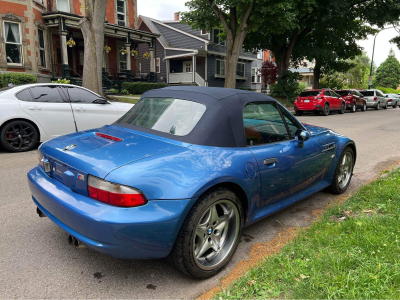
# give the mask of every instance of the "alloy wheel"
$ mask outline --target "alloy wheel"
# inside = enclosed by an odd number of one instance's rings
[[[25,122],[12,122],[5,128],[4,133],[4,141],[7,147],[15,151],[22,151],[31,149],[37,142],[37,132],[33,126]]]
[[[339,167],[338,182],[340,188],[343,189],[348,183],[351,177],[352,173],[353,163],[353,159],[351,153],[347,152],[343,157]]]
[[[196,228],[193,244],[193,253],[195,261],[198,267],[204,270],[209,270],[214,269],[223,264],[233,248],[237,240],[240,228],[240,217],[238,209],[231,201],[225,200],[220,200],[207,209],[201,218]]]

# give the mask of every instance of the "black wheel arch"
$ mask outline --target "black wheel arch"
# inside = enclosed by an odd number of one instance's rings
[[[352,141],[348,142],[344,145],[342,152],[343,152],[344,149],[348,147],[349,147],[353,150],[354,154],[354,164],[356,163],[357,153],[356,146],[354,142]]]

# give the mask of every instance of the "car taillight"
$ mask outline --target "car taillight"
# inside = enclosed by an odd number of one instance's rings
[[[374,97],[374,101],[377,101],[377,97]]]
[[[90,175],[88,177],[88,193],[90,198],[112,205],[122,207],[132,207],[144,205],[148,202],[142,192],[136,189],[129,187],[109,182]]]
[[[392,99],[389,99],[388,102],[392,102]]]

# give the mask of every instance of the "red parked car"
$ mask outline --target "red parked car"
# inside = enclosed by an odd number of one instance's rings
[[[305,91],[301,93],[296,99],[294,103],[294,108],[297,116],[301,116],[304,111],[313,111],[317,115],[321,113],[322,115],[327,116],[329,115],[330,111],[337,111],[342,115],[345,111],[345,100],[333,91],[329,89],[321,89],[319,90],[315,90]]]
[[[367,110],[366,101],[363,95],[358,91],[354,89],[349,89],[345,90],[340,90],[334,91],[338,94],[345,100],[346,105],[346,109],[353,113],[356,112],[357,109],[361,109],[361,111],[365,111]]]

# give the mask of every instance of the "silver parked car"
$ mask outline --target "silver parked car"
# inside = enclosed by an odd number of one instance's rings
[[[393,106],[391,107],[396,108],[399,104],[400,106],[400,95],[396,94],[385,94],[385,96],[387,99],[388,106]]]
[[[363,90],[359,92],[364,96],[367,106],[367,108],[374,108],[378,111],[381,107],[385,109],[386,109],[388,104],[387,103],[387,99],[384,94],[380,90],[376,89],[370,89],[366,90]]]

